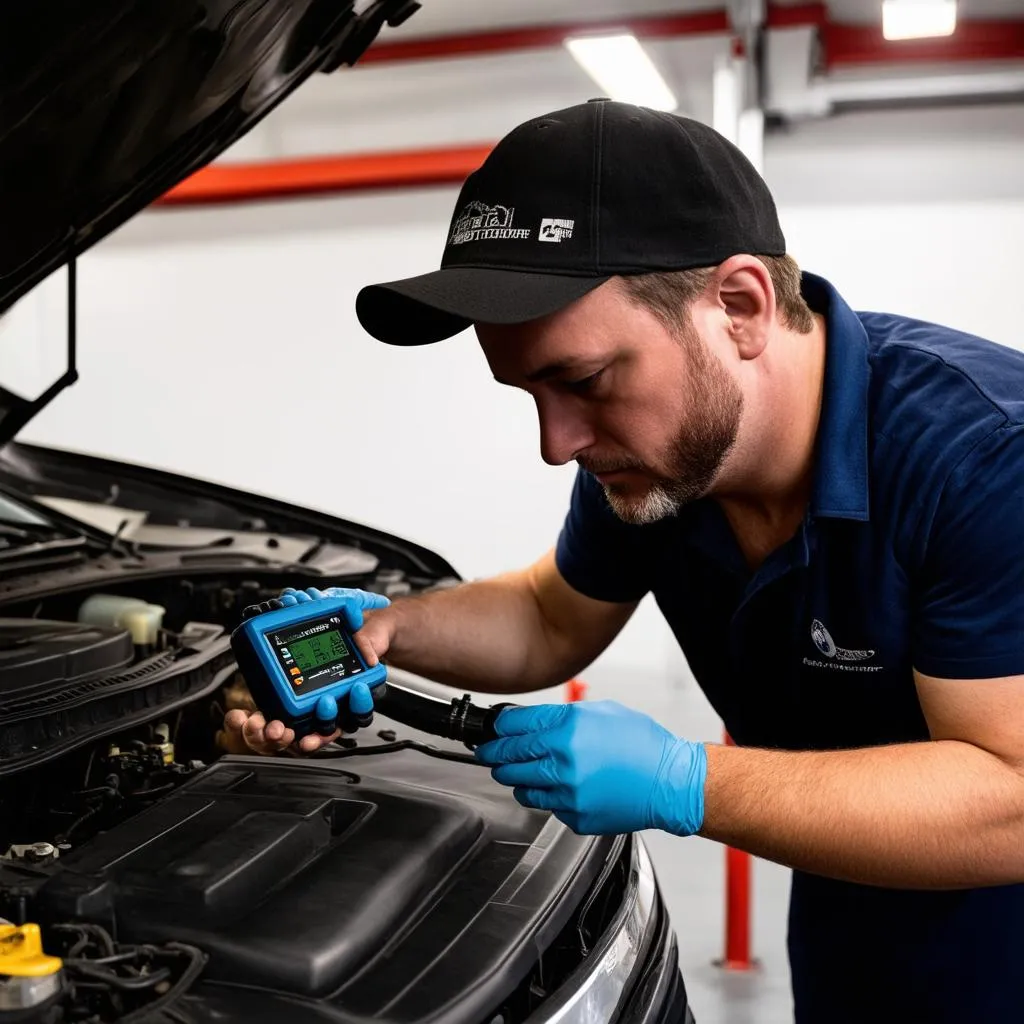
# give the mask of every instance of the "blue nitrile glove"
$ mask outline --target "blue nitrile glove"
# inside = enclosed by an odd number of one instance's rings
[[[610,701],[508,708],[499,714],[494,725],[500,738],[481,745],[475,753],[480,762],[493,766],[492,775],[500,783],[515,787],[514,796],[522,805],[553,811],[557,818],[578,834],[615,834],[657,828],[679,835],[694,835],[703,825],[707,758],[704,746],[678,738],[647,716]]]
[[[325,730],[324,735],[331,731],[334,725],[346,732],[352,732],[371,723],[374,704],[372,693],[365,682],[356,681],[342,698],[344,705],[340,705],[333,695],[322,696],[317,703],[314,718],[321,722],[330,723],[332,728]]]
[[[345,599],[344,612],[348,626],[354,631],[360,630],[364,623],[363,611],[385,608],[390,605],[390,600],[385,596],[363,590],[351,588],[330,587],[322,590],[311,586],[304,591],[288,588],[284,589],[278,599],[284,607],[288,607],[325,598],[338,598]]]

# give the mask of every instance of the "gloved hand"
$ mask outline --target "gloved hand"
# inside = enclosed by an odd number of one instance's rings
[[[363,629],[365,622],[363,612],[369,610],[378,610],[388,607],[391,602],[387,597],[371,592],[351,588],[329,587],[322,591],[314,587],[302,591],[287,587],[278,598],[281,606],[288,607],[327,598],[339,598],[345,601],[342,610],[348,625],[353,634],[353,639],[369,667],[375,666],[379,660],[377,649],[369,639],[359,633]],[[361,714],[369,712],[355,712]]]
[[[477,748],[476,757],[491,768],[496,781],[514,787],[514,796],[522,805],[552,811],[558,819],[578,834],[614,834],[657,828],[679,835],[694,835],[703,825],[707,758],[704,746],[677,738],[649,717],[612,701],[516,707],[501,711],[494,725],[500,737]]]
[[[277,719],[267,723],[261,712],[235,708],[225,715],[220,744],[223,749],[233,753],[275,754],[290,748],[300,753],[311,753],[334,740],[341,734],[340,729],[325,737],[313,732],[296,742],[294,730]],[[379,660],[375,647],[357,632],[364,627],[364,611],[382,609],[390,604],[388,597],[359,589],[331,587],[323,590],[309,588],[304,591],[286,587],[277,600],[280,606],[288,607],[325,598],[346,598],[342,611],[349,627],[354,633],[353,638],[368,665],[372,668]],[[347,693],[348,708],[353,716],[364,716],[373,710],[373,697],[365,683],[356,682]]]
[[[350,629],[356,631],[362,629],[364,624],[363,611],[381,609],[390,605],[390,600],[385,596],[371,592],[352,588],[329,587],[322,591],[312,586],[303,591],[285,587],[278,599],[282,605],[286,607],[326,598],[338,598],[346,600],[343,611]]]

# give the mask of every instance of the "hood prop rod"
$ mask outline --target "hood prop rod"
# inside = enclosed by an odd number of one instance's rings
[[[0,431],[12,440],[20,430],[61,392],[78,381],[77,361],[77,259],[73,251],[69,255],[67,265],[67,367],[63,374],[35,399],[28,400],[0,386]]]

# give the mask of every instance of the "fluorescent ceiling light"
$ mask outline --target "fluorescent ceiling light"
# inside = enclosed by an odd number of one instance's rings
[[[910,39],[953,35],[956,26],[957,8],[956,0],[883,0],[882,10],[883,22],[883,35],[887,40]]]
[[[635,36],[629,33],[614,35],[585,35],[565,39],[565,46],[574,58],[599,86],[605,95],[611,99],[665,111],[674,111],[678,105],[674,95]]]

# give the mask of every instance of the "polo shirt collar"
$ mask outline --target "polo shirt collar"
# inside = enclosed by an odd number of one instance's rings
[[[822,406],[817,437],[811,511],[814,516],[867,521],[869,516],[868,449],[868,390],[870,373],[866,330],[858,317],[829,282],[805,271],[802,275],[801,290],[811,309],[825,317],[827,335]]]

